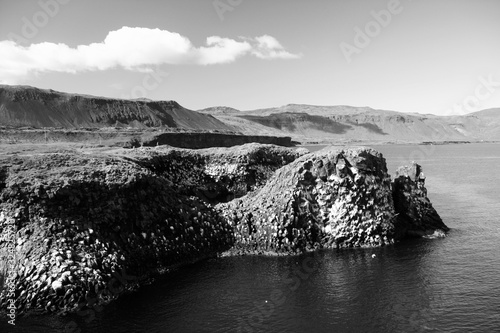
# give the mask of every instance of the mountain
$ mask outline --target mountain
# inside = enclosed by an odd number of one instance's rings
[[[429,114],[406,113],[384,110],[378,110],[367,107],[337,106],[321,106],[294,104],[290,104],[281,107],[244,111],[223,107],[214,107],[198,111],[210,114],[241,132],[245,134],[261,134],[279,136],[290,136],[295,140],[303,142],[373,141],[384,142],[466,141],[490,140],[495,141],[500,140],[500,109],[492,109],[459,116],[440,116]]]
[[[223,106],[208,108],[196,111],[188,110],[174,101],[154,101],[144,98],[132,100],[117,99],[59,92],[26,86],[14,86],[0,85],[0,126],[9,127],[49,127],[75,129],[84,128],[129,127],[140,129],[146,128],[213,131],[234,132],[247,135],[288,136],[299,142],[395,142],[452,141],[500,141],[500,108],[486,110],[459,116],[438,116],[430,114],[406,113],[384,110],[378,110],[367,107],[339,106],[321,106],[298,104],[291,104],[279,107],[245,111]]]
[[[174,128],[192,130],[209,130],[234,131],[234,129],[210,115],[201,113],[186,109],[174,101],[153,101],[146,99],[126,100],[67,93],[41,89],[28,86],[16,86],[0,85],[0,126],[22,127],[26,126],[35,127],[90,128],[115,127],[154,128]]]

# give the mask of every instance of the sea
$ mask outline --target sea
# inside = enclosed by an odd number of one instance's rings
[[[0,332],[192,332],[500,332],[500,144],[479,143],[473,144],[421,145],[386,145],[371,146],[384,154],[390,174],[394,174],[397,167],[414,160],[423,166],[429,198],[445,223],[452,229],[445,238],[409,240],[381,248],[328,250],[290,257],[247,256],[214,258],[184,267],[96,311],[65,316],[33,316],[17,318],[15,327],[6,323],[7,319],[1,318]],[[316,150],[323,147],[315,146],[309,150]]]

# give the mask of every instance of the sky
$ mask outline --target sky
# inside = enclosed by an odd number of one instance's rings
[[[147,98],[155,100],[174,100],[187,108],[195,110],[215,106],[227,106],[242,110],[248,110],[294,104],[367,106],[378,109],[446,115],[467,113],[500,106],[500,0],[211,0],[0,0],[0,84],[16,85],[20,84],[66,92],[120,98]]]

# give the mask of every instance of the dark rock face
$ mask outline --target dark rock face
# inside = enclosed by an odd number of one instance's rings
[[[229,253],[292,253],[321,248],[378,246],[394,243],[394,227],[395,219],[392,201],[390,177],[387,173],[385,161],[380,153],[368,148],[355,148],[340,150],[324,150],[304,156],[277,171],[264,187],[257,192],[229,203],[219,205],[219,209],[234,227],[235,244]]]
[[[263,186],[276,170],[305,154],[307,150],[285,148],[272,145],[265,145],[252,143],[227,149],[216,148],[196,150],[180,149],[159,147],[155,149],[142,149],[131,152],[126,156],[163,178],[169,180],[177,193],[192,196],[196,196],[202,200],[211,203],[226,202],[242,196]]]
[[[103,304],[117,296],[120,292],[109,294],[109,287],[114,275],[124,272],[135,279],[118,284],[115,289],[125,288],[145,280],[169,267],[210,256],[229,248],[232,241],[231,228],[223,218],[201,200],[178,193],[173,189],[170,182],[137,165],[120,159],[108,158],[96,158],[67,154],[46,156],[39,158],[15,160],[9,169],[5,188],[0,194],[1,208],[4,215],[0,225],[2,231],[10,219],[14,219],[16,224],[16,306],[20,312],[32,309],[42,309],[48,311],[72,311],[93,304]],[[0,252],[4,252],[8,244],[5,239],[0,245]]]
[[[195,149],[215,147],[229,147],[241,145],[248,143],[273,144],[286,147],[290,147],[293,146],[291,137],[261,136],[244,135],[221,133],[162,133],[149,138],[146,135],[142,140],[142,142],[131,142],[130,146],[150,146],[167,145],[180,148],[186,148]]]
[[[104,304],[117,297],[125,290],[140,284],[172,267],[214,256],[230,248],[234,241],[232,227],[207,201],[199,192],[212,183],[235,195],[239,190],[242,194],[259,186],[276,169],[298,157],[299,153],[283,147],[249,145],[226,151],[218,150],[194,151],[167,149],[163,151],[150,148],[131,151],[122,151],[122,155],[89,155],[70,152],[33,156],[14,157],[0,161],[0,233],[5,234],[8,225],[14,223],[16,231],[15,244],[0,237],[0,258],[7,257],[8,246],[16,246],[15,274],[16,306],[19,313],[35,309],[50,312],[74,311]],[[0,294],[0,305],[3,309],[7,301],[5,294]],[[5,260],[0,260],[0,273],[5,271]],[[221,181],[222,176],[230,180],[227,184]]]
[[[65,151],[43,155],[11,157],[0,161],[0,233],[4,236],[9,225],[15,224],[16,236],[13,243],[4,237],[0,238],[0,258],[6,258],[9,246],[15,246],[16,258],[13,272],[15,276],[16,304],[19,313],[35,309],[50,312],[74,311],[107,303],[122,293],[173,267],[223,253],[234,254],[291,254],[323,248],[366,247],[387,245],[407,236],[423,236],[448,230],[428,200],[419,165],[400,168],[396,180],[392,184],[383,155],[369,148],[327,149],[309,154],[287,148],[268,145],[249,144],[229,149],[186,150],[161,147],[114,151],[104,154],[87,154]],[[4,292],[0,297],[0,307],[5,308],[7,300]],[[5,272],[5,260],[0,260],[0,272]]]
[[[406,236],[417,236],[417,237],[434,235],[439,237],[445,234],[449,229],[443,222],[431,203],[427,196],[427,190],[425,187],[425,177],[421,166],[415,163],[410,164],[412,165],[399,167],[396,173],[393,185],[393,198],[395,209],[398,214],[397,219],[397,235],[400,239]]]

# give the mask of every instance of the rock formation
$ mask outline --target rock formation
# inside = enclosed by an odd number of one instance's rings
[[[50,312],[74,311],[107,303],[122,292],[144,282],[173,267],[223,253],[230,254],[258,253],[290,254],[324,248],[384,246],[409,235],[427,235],[437,230],[447,230],[427,198],[425,188],[419,179],[421,169],[417,164],[400,169],[393,185],[387,171],[385,161],[381,154],[369,148],[329,149],[310,154],[288,148],[266,145],[251,144],[227,149],[186,150],[161,147],[111,151],[91,154],[71,151],[29,156],[13,156],[0,161],[0,230],[4,235],[8,225],[15,224],[16,234],[15,239],[0,238],[0,257],[5,258],[9,246],[15,246],[16,256],[14,268],[9,271],[15,275],[16,307],[20,313],[35,309]],[[0,306],[5,309],[6,296],[4,292],[0,296]],[[0,272],[6,271],[5,260],[0,260]]]
[[[9,219],[15,219],[17,232],[16,239],[16,303],[20,312],[31,309],[43,309],[48,311],[75,310],[79,304],[88,305],[92,302],[98,304],[105,303],[117,295],[101,294],[109,290],[108,285],[114,274],[126,271],[128,275],[137,277],[136,281],[128,281],[124,286],[137,283],[173,265],[213,255],[229,247],[232,235],[230,227],[226,221],[201,200],[176,193],[168,180],[158,177],[150,171],[130,162],[111,158],[98,158],[61,154],[26,160],[13,160],[0,198],[4,217],[0,222],[2,229]]]
[[[230,253],[263,253],[268,252],[291,253],[320,248],[354,247],[361,246],[379,246],[394,243],[394,233],[395,215],[391,191],[391,181],[386,169],[385,160],[380,153],[368,148],[354,148],[341,150],[329,149],[306,155],[279,170],[258,193],[220,205],[219,208],[234,227],[235,243]]]
[[[269,145],[252,143],[232,148],[215,148],[195,150],[167,148],[158,147],[157,149],[139,149],[127,153],[127,157],[165,179],[169,180],[177,193],[196,196],[202,200],[211,203],[226,202],[244,195],[264,185],[267,179],[271,177],[276,170],[289,163],[308,152],[306,149],[290,149]]]
[[[413,162],[411,165],[399,167],[396,173],[393,185],[393,197],[395,208],[398,213],[397,220],[397,233],[399,237],[410,236],[441,236],[450,229],[443,223],[427,196],[427,190],[425,187],[425,177],[421,166]]]
[[[71,152],[9,158],[0,162],[0,231],[4,233],[8,224],[14,223],[17,231],[15,240],[0,238],[0,257],[6,259],[8,246],[15,246],[16,255],[15,274],[16,306],[19,313],[34,309],[52,312],[76,311],[81,308],[103,304],[118,296],[123,290],[145,281],[171,267],[205,258],[229,249],[233,241],[232,227],[207,201],[227,200],[227,196],[240,196],[262,184],[273,171],[299,156],[300,152],[284,147],[250,145],[227,150],[197,151],[146,148],[126,151],[122,154],[110,155],[93,155]],[[130,279],[116,281],[115,277],[124,272]],[[6,299],[4,293],[0,297],[0,305],[4,308]],[[5,271],[5,260],[0,260],[0,273]]]

